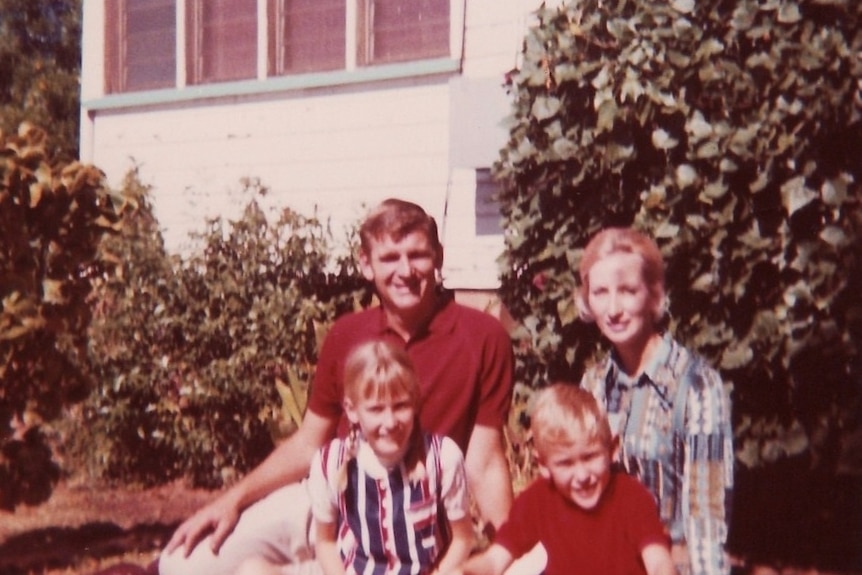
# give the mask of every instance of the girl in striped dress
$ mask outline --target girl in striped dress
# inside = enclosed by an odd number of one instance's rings
[[[352,428],[347,438],[333,440],[316,454],[311,465],[308,486],[311,496],[317,566],[326,575],[396,575],[444,573],[467,557],[472,547],[473,534],[462,454],[454,441],[444,437],[423,433],[418,426],[419,383],[409,359],[402,349],[382,341],[371,341],[355,348],[346,360],[344,382],[344,407]]]

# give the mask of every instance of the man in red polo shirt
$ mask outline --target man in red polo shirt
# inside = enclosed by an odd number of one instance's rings
[[[513,496],[503,444],[503,430],[511,401],[513,378],[512,348],[508,335],[496,318],[456,303],[451,295],[439,290],[437,278],[444,259],[435,221],[415,204],[390,198],[372,211],[360,228],[360,264],[363,275],[373,283],[381,305],[337,319],[323,344],[304,420],[297,432],[277,447],[269,457],[243,479],[183,523],[173,535],[161,557],[159,566],[161,575],[230,574],[244,558],[258,556],[283,565],[308,557],[311,549],[307,537],[309,502],[301,481],[306,476],[313,453],[336,435],[346,432],[346,420],[342,407],[343,362],[350,348],[371,338],[384,338],[405,347],[419,375],[422,389],[420,422],[423,429],[453,438],[464,452],[468,482],[483,519],[496,527],[506,519]]]

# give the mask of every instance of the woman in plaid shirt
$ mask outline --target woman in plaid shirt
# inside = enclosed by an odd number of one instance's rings
[[[595,235],[584,250],[579,269],[582,284],[576,299],[582,319],[595,322],[603,335],[612,345],[611,354],[586,372],[580,385],[591,391],[606,409],[613,429],[621,438],[620,462],[629,474],[637,476],[653,493],[659,505],[660,515],[672,539],[674,560],[681,575],[718,575],[730,572],[724,546],[727,536],[733,477],[733,452],[729,397],[717,372],[700,358],[660,331],[659,324],[665,313],[664,266],[661,254],[653,239],[629,228],[609,228]]]

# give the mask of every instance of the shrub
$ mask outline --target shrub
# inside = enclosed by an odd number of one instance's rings
[[[318,337],[337,314],[361,304],[364,284],[351,257],[333,257],[333,236],[323,222],[285,209],[272,223],[257,203],[257,195],[267,192],[258,183],[246,182],[249,201],[236,221],[213,218],[198,239],[201,247],[183,259],[167,255],[143,185],[132,173],[123,188],[136,207],[125,235],[108,241],[103,250],[119,263],[117,273],[106,275],[99,290],[97,316],[90,334],[90,349],[97,387],[80,415],[85,431],[77,440],[76,458],[85,461],[89,473],[116,480],[152,485],[187,476],[198,486],[218,486],[256,465],[272,450],[273,439],[285,435],[301,418],[306,388],[316,361]]]
[[[700,0],[580,0],[537,12],[539,22],[525,38],[522,66],[509,75],[514,108],[509,140],[494,171],[502,183],[500,197],[507,238],[502,265],[503,301],[523,326],[518,353],[518,378],[534,386],[553,379],[577,380],[600,346],[596,329],[579,321],[572,296],[579,280],[575,274],[583,246],[602,226],[633,225],[656,237],[666,258],[671,330],[677,338],[706,356],[733,388],[735,428],[739,461],[751,468],[801,452],[832,471],[847,462],[851,434],[860,428],[860,337],[862,333],[860,176],[862,80],[862,3],[849,0]]]
[[[0,335],[0,508],[12,508],[19,502],[32,504],[46,499],[60,474],[45,439],[44,424],[57,418],[64,406],[84,398],[88,382],[81,360],[86,356],[86,331],[92,317],[87,300],[91,290],[90,278],[99,264],[98,245],[103,235],[119,226],[115,204],[98,169],[76,163],[49,163],[46,148],[49,135],[25,122],[15,136],[0,135]]]

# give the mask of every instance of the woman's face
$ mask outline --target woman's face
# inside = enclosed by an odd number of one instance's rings
[[[619,351],[640,351],[655,332],[654,321],[656,304],[643,277],[643,260],[639,255],[631,253],[615,253],[598,260],[588,271],[589,290],[587,303],[601,332]]]

